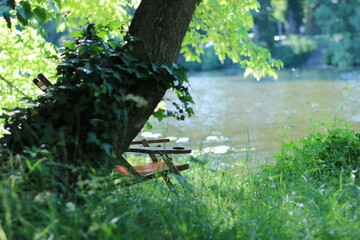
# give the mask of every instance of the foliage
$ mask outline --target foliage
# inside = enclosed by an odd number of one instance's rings
[[[335,65],[341,67],[352,66],[356,65],[356,66],[360,65],[360,58],[358,54],[357,54],[360,50],[359,45],[353,44],[360,41],[360,35],[353,35],[345,33],[338,35],[334,35],[331,39],[328,50],[326,51],[325,58],[325,63],[329,65]]]
[[[274,58],[278,58],[284,63],[285,67],[291,67],[298,66],[306,62],[312,54],[317,48],[317,42],[308,37],[297,35],[291,35],[289,38],[279,41],[275,45],[272,51]]]
[[[54,76],[56,60],[48,58],[61,50],[47,42],[41,38],[48,34],[44,26],[56,23],[58,31],[73,31],[91,22],[101,25],[113,24],[122,27],[111,33],[113,37],[123,38],[126,34],[132,16],[139,2],[138,0],[130,1],[126,0],[114,1],[69,0],[65,1],[58,0],[50,1],[44,0],[30,1],[24,0],[20,2],[11,0],[1,0],[0,5],[0,12],[3,17],[0,22],[0,31],[8,33],[2,35],[0,52],[2,60],[0,71],[2,77],[0,81],[2,107],[11,107],[20,106],[20,99],[25,95],[33,98],[36,94],[35,87],[27,78],[32,78],[41,72],[50,77]],[[252,26],[252,18],[249,12],[259,6],[255,0],[240,2],[234,0],[225,2],[216,1],[204,1],[198,6],[196,15],[193,20],[185,41],[182,51],[188,59],[198,59],[202,52],[202,46],[210,41],[215,42],[215,50],[222,61],[227,58],[235,62],[241,62],[243,66],[249,69],[247,73],[253,73],[258,77],[269,74],[276,78],[275,69],[281,66],[279,62],[271,59],[268,51],[260,48],[250,41],[248,32]],[[222,24],[224,19],[227,24]]]
[[[24,26],[28,25],[30,20],[34,18],[41,22],[45,22],[48,17],[48,11],[43,6],[48,1],[44,0],[40,0],[34,1],[30,4],[30,2],[26,1],[22,1],[18,3],[14,0],[0,0],[0,14],[6,22],[8,28],[12,28],[13,23],[12,19],[14,14],[19,22]]]
[[[284,22],[288,21],[286,19],[285,13],[287,9],[288,5],[288,1],[286,0],[270,0],[271,5],[273,10],[273,17],[278,20],[284,23]]]
[[[164,91],[169,88],[173,89],[180,101],[172,103],[176,106],[177,111],[168,112],[159,110],[154,115],[159,118],[169,115],[182,119],[187,115],[192,115],[193,111],[190,106],[192,99],[188,92],[186,69],[173,64],[169,66],[151,62],[149,57],[141,61],[131,54],[134,39],[128,39],[124,42],[109,37],[110,29],[104,28],[96,34],[94,25],[89,25],[88,29],[75,34],[80,36],[73,42],[68,42],[62,55],[63,61],[57,68],[58,82],[50,88],[48,93],[34,100],[31,104],[33,108],[18,108],[7,115],[1,116],[6,120],[5,129],[12,134],[6,134],[0,141],[3,147],[26,156],[26,149],[37,148],[52,152],[54,159],[40,163],[50,167],[55,164],[61,164],[56,174],[52,170],[50,176],[58,177],[71,184],[75,179],[66,179],[75,174],[80,178],[87,174],[89,168],[99,171],[104,168],[110,170],[114,165],[114,158],[123,147],[121,142],[117,142],[118,137],[125,133],[128,124],[128,115],[140,112],[147,103],[146,96],[154,91]],[[42,160],[42,150],[35,156]],[[151,80],[154,84],[148,85],[142,83]],[[34,158],[32,164],[39,161]],[[70,170],[68,175],[63,172]]]
[[[265,43],[271,48],[271,43],[275,34],[267,33],[272,29],[270,24],[274,17],[278,22],[278,31],[277,35],[281,35],[283,24],[288,31],[291,23],[289,11],[293,12],[293,30],[298,30],[294,27],[301,27],[306,35],[321,35],[328,38],[328,43],[324,44],[326,48],[324,63],[341,67],[359,65],[360,59],[357,53],[360,51],[359,46],[359,34],[360,30],[359,26],[360,16],[358,9],[359,1],[357,0],[340,1],[336,0],[331,1],[327,0],[303,0],[299,1],[291,0],[260,0],[261,5],[260,12],[254,14],[255,22],[259,28],[255,30],[259,33],[261,43]],[[285,66],[294,65],[290,58],[289,63],[284,59]],[[261,18],[267,18],[268,22],[261,22]],[[288,38],[291,34],[287,33]]]
[[[134,1],[122,0],[114,2],[100,1],[96,2],[88,0],[84,1],[76,0],[70,0],[64,1],[60,0],[46,1],[48,0],[25,1],[17,2],[14,0],[0,0],[0,14],[6,22],[8,28],[12,28],[14,19],[18,20],[23,26],[29,25],[34,19],[41,23],[45,23],[55,17],[61,18],[61,23],[58,27],[60,31],[68,27],[72,28],[80,23],[81,24],[88,22],[93,22],[95,21],[99,24],[106,24],[107,20],[106,14],[121,21],[129,21],[129,16],[128,12],[133,11],[133,9],[138,3],[138,1]],[[65,17],[61,16],[65,13]],[[97,9],[97,12],[92,10]],[[103,7],[98,8],[99,5]],[[77,7],[81,5],[81,8]]]
[[[345,156],[351,151],[342,143],[349,142],[352,147],[356,145],[353,133],[345,129],[337,129],[337,122],[334,126],[330,125],[329,135],[324,133],[320,136],[323,141],[317,140],[314,132],[304,140],[309,148],[297,151],[294,147],[288,148],[288,153],[282,152],[279,160],[293,157],[293,152],[299,158],[295,164],[283,165],[279,164],[273,169],[283,173],[283,179],[265,169],[257,174],[250,169],[236,169],[232,166],[226,168],[212,165],[218,159],[218,155],[212,155],[193,157],[192,168],[184,173],[192,187],[188,189],[177,188],[178,195],[170,193],[166,186],[160,179],[136,185],[130,188],[121,188],[115,175],[100,176],[80,182],[71,195],[65,196],[50,190],[44,190],[40,184],[30,184],[26,180],[31,173],[27,170],[27,166],[20,164],[18,157],[7,159],[0,172],[0,201],[3,205],[0,209],[0,236],[4,239],[153,239],[294,239],[357,239],[360,234],[359,212],[360,208],[358,177],[358,172],[352,173],[356,176],[354,181],[344,174],[341,182],[338,175],[329,174],[336,168],[324,169],[325,178],[310,178],[314,164],[306,159],[311,151],[321,152],[331,160],[330,153],[334,156]],[[335,147],[336,151],[321,149],[326,145]],[[34,164],[31,169],[36,172],[42,165]],[[341,167],[346,168],[346,164],[351,162],[346,160]],[[324,180],[323,184],[319,188],[320,181]],[[78,203],[79,195],[83,201]],[[316,146],[310,144],[310,138]],[[311,176],[317,176],[314,171]],[[43,179],[44,184],[49,180]],[[344,153],[339,153],[342,148]]]
[[[360,40],[359,34],[360,30],[359,24],[360,18],[360,13],[358,10],[359,1],[356,0],[342,1],[308,0],[308,5],[314,8],[314,14],[317,25],[321,28],[322,32],[330,37],[329,47],[326,54],[326,63],[342,67],[345,66],[360,65],[360,58],[358,55],[359,50],[360,52],[359,44],[355,44]]]
[[[20,99],[25,95],[29,97],[34,97],[39,93],[30,80],[41,72],[50,77],[54,76],[56,72],[56,65],[57,61],[53,56],[60,51],[59,47],[45,41],[44,36],[49,35],[46,31],[45,26],[56,24],[58,31],[77,29],[87,22],[94,21],[103,25],[109,24],[110,19],[109,16],[114,17],[119,21],[115,24],[126,27],[125,23],[132,15],[127,13],[134,7],[134,3],[127,1],[106,2],[102,1],[81,1],[77,0],[61,1],[62,0],[50,1],[44,0],[15,2],[11,0],[4,0],[0,2],[0,16],[4,16],[7,21],[0,20],[0,30],[4,33],[0,39],[1,46],[0,51],[1,64],[0,71],[1,106],[11,108],[19,105]],[[17,12],[24,12],[29,13],[21,18],[22,15]],[[112,31],[113,34],[120,35],[121,31]],[[38,13],[44,13],[40,18]],[[101,8],[98,8],[99,4],[103,4]],[[99,9],[94,12],[93,9]],[[15,7],[12,6],[16,3]]]
[[[276,70],[282,67],[281,62],[272,59],[269,51],[260,47],[251,41],[248,33],[253,26],[252,16],[250,10],[257,10],[259,6],[257,2],[253,0],[245,1],[213,1],[203,0],[197,9],[194,18],[190,25],[190,30],[184,39],[182,53],[184,53],[187,60],[196,61],[200,61],[200,55],[204,52],[203,48],[198,48],[211,41],[214,43],[214,50],[222,63],[227,57],[235,63],[240,63],[243,68],[246,69],[245,75],[253,74],[258,79],[268,74],[277,79]]]
[[[200,60],[200,62],[192,61],[186,61],[184,57],[182,55],[179,59],[179,64],[180,64],[189,69],[189,71],[206,71],[219,70],[236,65],[228,58],[226,58],[223,63],[220,62],[215,52],[213,45],[207,44],[203,47],[203,52],[204,53],[199,56]]]
[[[307,137],[303,139],[297,144],[293,143],[285,144],[283,152],[276,155],[277,163],[275,167],[266,167],[265,176],[271,176],[276,181],[286,184],[304,178],[316,186],[331,187],[347,184],[359,184],[359,179],[355,176],[360,168],[360,140],[358,135],[348,128],[340,128],[336,121],[321,124],[315,123],[313,132]],[[324,131],[318,131],[320,127]]]
[[[49,76],[55,74],[55,68],[56,66],[54,60],[48,57],[56,54],[55,47],[45,41],[42,37],[37,34],[37,31],[31,28],[21,29],[22,30],[15,28],[11,30],[5,28],[5,22],[0,21],[0,28],[6,37],[0,37],[0,57],[1,61],[0,68],[0,99],[3,104],[1,104],[2,107],[6,106],[10,108],[18,105],[19,99],[25,96],[34,96],[36,88],[29,79],[31,76],[35,76],[40,72],[46,72]],[[32,50],[30,52],[30,45]],[[33,49],[39,49],[35,51]]]

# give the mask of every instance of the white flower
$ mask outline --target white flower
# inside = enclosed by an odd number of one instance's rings
[[[76,208],[76,205],[75,204],[71,202],[67,202],[66,205],[66,212],[75,212]]]

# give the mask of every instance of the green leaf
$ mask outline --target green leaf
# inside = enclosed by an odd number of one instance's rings
[[[110,144],[104,143],[105,144],[101,144],[100,148],[104,150],[106,150],[104,151],[108,154],[106,155],[111,155],[111,151],[112,147]]]
[[[106,26],[110,29],[109,30],[113,31],[121,27],[120,22],[118,21],[112,21]]]
[[[76,30],[78,31],[75,31],[69,34],[70,36],[75,37],[82,37],[82,32],[84,31],[80,30]]]
[[[170,75],[174,75],[173,70],[166,65],[161,65],[161,67],[168,71],[168,72]]]
[[[97,138],[96,133],[92,132],[90,132],[89,134],[88,132],[87,142],[90,143],[95,143],[99,145],[101,143],[99,139]]]
[[[145,127],[145,129],[150,130],[154,127],[148,122],[146,122]]]
[[[40,7],[36,7],[33,12],[34,12],[35,16],[42,22],[44,22],[42,23],[46,22],[47,16],[46,10],[44,8]]]
[[[165,110],[164,109],[161,109],[157,110],[157,111],[153,113],[153,116],[158,119],[159,122],[163,120],[166,116],[165,114]]]
[[[54,1],[58,7],[59,8],[61,8],[62,5],[61,0],[54,0]]]
[[[69,50],[73,50],[77,47],[76,46],[75,42],[64,42],[63,45],[64,43],[64,47],[68,48]]]
[[[7,0],[7,5],[11,7],[11,9],[13,9],[14,11],[15,7],[15,0]]]
[[[106,41],[109,34],[105,31],[101,31],[97,33],[97,37],[98,36],[104,40]]]
[[[29,19],[32,17],[33,17],[33,12],[32,12],[30,3],[26,1],[22,1],[21,3],[20,1],[20,4],[24,10],[25,12],[25,14],[28,20]]]
[[[190,107],[186,109],[186,110],[190,116],[193,115],[194,115],[194,111],[193,108]]]
[[[9,13],[4,13],[3,16],[7,23],[7,26],[10,30],[12,26],[11,19]]]
[[[77,68],[81,71],[82,71],[87,74],[91,74],[92,72],[92,70],[88,68],[82,67]]]
[[[23,8],[18,7],[17,10],[16,15],[18,20],[22,25],[26,26],[28,24],[28,20],[26,16],[25,11]]]
[[[2,16],[4,14],[9,12],[10,10],[11,12],[11,8],[7,6],[1,6],[0,4],[0,15]]]

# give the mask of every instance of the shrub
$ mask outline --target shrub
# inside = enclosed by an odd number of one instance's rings
[[[338,127],[333,123],[315,124],[316,127],[308,137],[301,139],[298,145],[292,142],[288,144],[284,144],[284,148],[283,152],[276,155],[277,163],[275,166],[266,166],[263,172],[263,176],[275,178],[282,182],[287,183],[296,181],[300,178],[305,178],[317,186],[324,185],[336,185],[346,183],[359,183],[359,179],[355,176],[360,168],[360,145],[359,136],[355,134],[353,130],[349,129],[347,126],[342,128]],[[323,128],[323,131],[319,131],[319,127]]]
[[[279,59],[283,62],[285,67],[292,67],[301,65],[307,61],[312,54],[317,48],[317,43],[309,38],[305,36],[296,35],[292,35],[284,40],[279,41],[275,46],[272,52],[273,57]]]

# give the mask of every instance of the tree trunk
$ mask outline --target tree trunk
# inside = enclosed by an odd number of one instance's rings
[[[298,0],[288,0],[288,9],[287,13],[288,21],[288,34],[298,34],[299,32],[299,21],[300,21],[299,17],[300,13],[299,15],[300,8]]]
[[[141,39],[134,46],[134,53],[140,60],[145,54],[150,54],[152,61],[156,61],[162,63],[169,63],[177,61],[183,40],[188,28],[197,4],[198,0],[142,0],[135,14],[130,26],[129,35]],[[127,124],[121,136],[117,140],[119,144],[120,154],[125,150],[140,131],[153,112],[156,107],[163,97],[167,89],[159,88],[159,90],[147,93],[142,97],[147,100],[147,106],[135,112],[130,112]],[[150,85],[155,83],[149,80]]]

